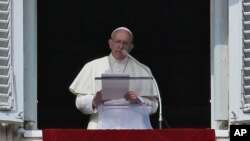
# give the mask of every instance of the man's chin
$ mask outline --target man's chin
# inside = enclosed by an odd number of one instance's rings
[[[117,61],[118,60],[123,60],[125,57],[122,53],[116,56]]]

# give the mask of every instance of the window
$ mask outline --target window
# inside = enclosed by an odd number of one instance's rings
[[[250,0],[244,0],[237,2],[230,0],[229,3],[229,119],[231,124],[250,124],[250,110],[249,106],[250,102]]]
[[[250,0],[245,0],[243,3],[242,11],[243,19],[242,17],[243,37],[242,35],[243,43],[243,47],[242,51],[243,51],[242,55],[243,59],[242,72],[242,109],[244,113],[250,113]]]
[[[1,0],[3,1],[0,1],[0,110],[3,110],[7,111],[12,109],[13,107],[13,96],[12,83],[13,81],[12,74],[11,53],[11,7],[9,2],[5,1]]]
[[[23,23],[23,10],[21,1],[0,0],[0,122],[23,122],[23,69]]]

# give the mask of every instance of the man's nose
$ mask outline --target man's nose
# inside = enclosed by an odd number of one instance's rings
[[[119,48],[124,48],[124,42],[122,42],[119,44]]]

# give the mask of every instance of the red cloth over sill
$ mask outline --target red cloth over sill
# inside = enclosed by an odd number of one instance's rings
[[[136,141],[190,141],[215,141],[215,131],[212,129],[169,129],[137,130],[97,130],[75,129],[44,129],[43,132],[43,141]]]

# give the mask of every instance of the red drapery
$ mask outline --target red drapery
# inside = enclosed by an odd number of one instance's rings
[[[143,141],[215,141],[215,131],[212,129],[164,129],[142,130],[95,130],[75,129],[44,129],[43,132],[43,141],[136,141],[134,140]]]

